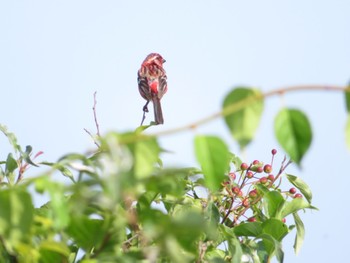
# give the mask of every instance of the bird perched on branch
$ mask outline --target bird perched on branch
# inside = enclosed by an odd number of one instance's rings
[[[143,116],[141,124],[142,125],[145,118],[145,113],[148,112],[148,105],[150,101],[152,101],[154,110],[154,116],[156,124],[163,124],[164,122],[160,100],[167,91],[167,78],[166,73],[163,67],[165,60],[160,54],[156,53],[151,53],[146,57],[138,71],[138,85],[139,91],[142,97],[147,101],[143,108]]]

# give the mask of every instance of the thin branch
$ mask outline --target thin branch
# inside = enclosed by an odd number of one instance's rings
[[[97,101],[96,97],[97,91],[95,91],[94,94],[94,103],[92,108],[93,112],[94,118],[96,129],[96,136],[99,137],[100,137],[99,123],[98,122],[96,108]],[[92,139],[93,140],[95,145],[99,148],[100,148],[100,146],[98,142],[96,140],[92,133],[85,128],[84,127],[84,131],[89,134],[89,135]]]
[[[226,116],[233,113],[238,111],[245,107],[246,105],[255,101],[259,100],[276,95],[280,95],[291,92],[312,90],[315,91],[317,90],[322,91],[350,91],[350,87],[336,86],[312,85],[302,85],[296,86],[284,87],[263,93],[259,95],[251,96],[232,105],[227,107],[220,111],[187,125],[181,126],[176,128],[163,131],[151,134],[149,135],[156,137],[175,133],[186,130],[191,130],[197,127],[207,123],[213,120],[222,116]]]
[[[192,130],[198,127],[216,119],[222,117],[229,115],[242,109],[249,104],[254,102],[260,100],[277,95],[281,95],[287,93],[297,91],[306,91],[310,90],[315,91],[335,91],[350,92],[350,87],[346,86],[338,86],[316,85],[302,85],[296,86],[285,87],[277,89],[260,94],[250,96],[236,103],[224,108],[224,109],[206,117],[198,120],[189,124],[174,128],[154,133],[146,134],[133,134],[129,136],[124,137],[122,143],[128,143],[133,142],[136,140],[142,140],[151,137],[156,137],[174,134],[180,132],[188,130]]]
[[[97,100],[96,97],[97,91],[95,91],[94,94],[94,100],[93,109],[92,107],[93,111],[95,124],[96,125],[96,129],[97,133],[96,133],[98,137],[100,137],[99,122],[98,124],[96,109]]]

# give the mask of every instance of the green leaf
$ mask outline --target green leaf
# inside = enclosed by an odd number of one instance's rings
[[[233,230],[236,236],[250,236],[255,237],[259,236],[262,232],[262,223],[260,222],[249,222],[240,224],[239,225],[234,227]]]
[[[302,244],[304,240],[305,232],[304,225],[302,221],[297,213],[293,213],[293,215],[296,226],[297,231],[295,239],[294,246],[293,245],[296,254],[298,254],[302,245]]]
[[[262,242],[266,251],[269,255],[270,258],[275,255],[278,261],[278,262],[282,263],[283,262],[284,254],[282,248],[282,244],[275,239],[274,237],[269,234],[263,233],[265,234],[260,235],[258,238],[262,239]],[[269,262],[270,262],[270,260],[266,261]]]
[[[275,217],[279,219],[281,219],[281,214],[280,216],[281,210],[285,202],[285,200],[281,193],[277,191],[271,191],[267,193],[266,193],[263,200],[267,213],[268,217]]]
[[[22,155],[23,159],[29,164],[37,167],[39,166],[37,165],[32,161],[30,157],[32,150],[32,146],[28,145],[27,144],[25,152],[22,153]]]
[[[42,165],[46,165],[52,167],[54,169],[56,169],[62,173],[62,175],[63,175],[69,178],[74,182],[75,182],[74,176],[73,174],[67,167],[60,163],[43,162],[41,162]]]
[[[224,225],[220,225],[219,228],[221,232],[225,238],[227,242],[229,247],[228,251],[231,256],[231,262],[241,262],[242,260],[243,252],[241,244],[239,240],[236,236],[233,229],[231,228],[229,228]]]
[[[309,187],[303,180],[296,176],[288,174],[286,174],[288,180],[297,188],[298,188],[301,193],[302,193],[309,203],[311,203],[312,199],[312,193],[310,188]]]
[[[304,113],[299,110],[295,109],[283,109],[278,113],[276,117],[274,126],[276,138],[282,147],[288,154],[292,160],[300,166],[300,163],[307,150],[308,150],[312,140],[312,132],[310,123],[307,117]]]
[[[11,247],[16,245],[18,242],[27,240],[29,236],[31,229],[33,220],[34,210],[30,194],[20,188],[16,187],[9,189],[7,189],[0,191],[0,234],[4,242],[5,239],[7,244]]]
[[[236,170],[240,169],[241,163],[242,165],[242,160],[236,155],[232,153],[231,154],[231,161],[234,165],[236,168]]]
[[[350,151],[350,115],[349,113],[346,121],[345,132],[345,137],[346,145]]]
[[[17,139],[14,133],[8,131],[6,126],[0,124],[0,131],[4,133],[4,134],[8,139],[13,148],[16,153],[21,152],[21,147],[18,145],[17,140]]]
[[[294,198],[292,201],[288,202],[286,202],[281,213],[282,218],[286,217],[288,215],[296,212],[300,210],[308,208],[311,209],[317,209],[309,204],[305,199],[301,198]]]
[[[13,172],[14,170],[18,168],[18,166],[17,162],[13,157],[12,153],[9,153],[7,157],[6,164],[6,166],[5,171],[7,176],[8,174]]]
[[[226,123],[234,139],[238,141],[241,149],[245,148],[251,141],[254,137],[260,121],[264,106],[261,93],[259,90],[245,87],[237,87],[230,92],[225,98],[223,104],[223,111]]]
[[[107,234],[105,229],[106,227],[103,220],[95,219],[91,219],[85,216],[73,216],[68,227],[68,232],[73,238],[77,244],[79,246],[85,250],[89,251],[93,248],[99,248],[102,243],[104,238]]]
[[[46,191],[50,193],[51,200],[48,205],[52,211],[52,216],[54,219],[54,225],[57,229],[61,229],[67,226],[69,222],[70,218],[70,213],[67,198],[64,193],[64,186],[56,182],[50,181],[48,177],[40,177],[35,180],[35,188],[40,192]]]
[[[64,257],[68,257],[70,255],[70,251],[66,244],[53,241],[44,240],[40,245],[40,250],[44,250],[57,253],[66,256]]]
[[[350,91],[345,91],[344,93],[346,108],[347,112],[350,113]],[[350,87],[350,83],[347,88],[349,89]]]
[[[262,224],[262,232],[270,235],[278,241],[282,241],[283,238],[287,235],[289,231],[287,226],[279,219],[272,218],[267,220]]]
[[[230,156],[228,148],[224,142],[220,138],[212,136],[195,136],[195,151],[197,159],[200,164],[202,168],[206,183],[207,186],[210,190],[215,191],[219,189],[223,180],[225,179],[225,175],[229,168]]]

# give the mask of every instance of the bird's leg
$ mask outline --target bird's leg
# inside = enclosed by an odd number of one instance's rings
[[[148,107],[148,105],[150,101],[148,100],[144,106],[143,109],[143,115],[142,120],[140,125],[141,127],[144,121],[146,116],[145,117],[146,112],[149,112]]]
[[[144,113],[147,112],[149,112],[148,107],[148,105],[150,101],[148,100],[144,106],[143,109]]]

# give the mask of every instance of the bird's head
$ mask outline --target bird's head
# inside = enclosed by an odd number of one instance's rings
[[[164,66],[163,65],[166,61],[160,54],[156,53],[152,53],[148,55],[143,62],[142,65],[147,66],[145,65],[150,65],[154,64],[160,67]]]

